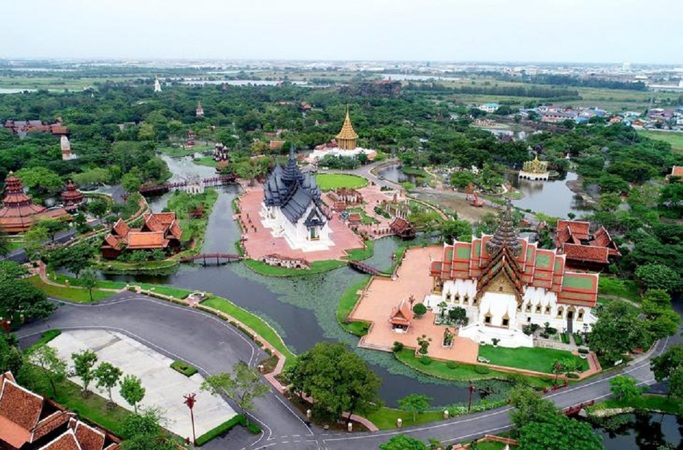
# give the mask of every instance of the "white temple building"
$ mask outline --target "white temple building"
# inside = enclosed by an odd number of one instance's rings
[[[492,343],[492,339],[500,339],[498,345],[508,347],[533,347],[533,338],[523,332],[524,325],[535,324],[543,327],[546,322],[560,332],[588,331],[597,318],[590,312],[597,303],[598,283],[599,275],[595,273],[573,272],[566,269],[565,255],[559,255],[556,250],[538,249],[536,243],[530,243],[524,238],[519,238],[513,227],[511,208],[509,204],[494,235],[485,235],[470,242],[455,242],[451,245],[444,245],[443,260],[431,262],[430,273],[433,279],[433,291],[425,297],[425,305],[437,310],[444,301],[448,308],[461,307],[466,310],[469,323],[458,331],[460,336],[479,342]]]
[[[292,146],[286,167],[282,168],[278,163],[264,185],[264,199],[261,212],[261,217],[264,227],[269,228],[274,237],[284,237],[290,248],[305,251],[303,252],[325,250],[334,245],[330,237],[331,232],[328,222],[329,218],[324,212],[321,194],[316,182],[315,176],[307,172],[303,174],[298,167]]]

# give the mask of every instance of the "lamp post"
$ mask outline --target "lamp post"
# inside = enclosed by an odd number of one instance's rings
[[[189,408],[191,417],[192,429],[192,437],[193,437],[192,441],[193,445],[196,444],[195,426],[193,412],[193,408],[196,402],[196,393],[192,393],[184,396],[184,404]]]
[[[469,394],[468,407],[468,414],[471,410],[472,402],[472,395],[475,389],[475,386],[470,382],[469,386],[468,387]]]

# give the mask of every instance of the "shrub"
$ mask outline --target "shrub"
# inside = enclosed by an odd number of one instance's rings
[[[582,336],[578,333],[574,333],[573,336],[574,336],[574,340],[577,346],[583,345],[583,340]]]
[[[198,372],[197,368],[181,360],[177,360],[171,363],[171,368],[184,375],[187,377],[190,377]]]
[[[589,349],[584,347],[581,347],[577,349],[580,354],[587,354],[589,353]]]
[[[557,329],[552,327],[547,327],[545,331],[550,335],[554,335],[557,334]]]
[[[543,333],[540,333],[540,337],[547,339],[549,338],[549,334],[545,332],[541,332]]]
[[[422,303],[418,303],[413,306],[413,311],[417,317],[423,316],[427,311],[427,307]]]
[[[490,369],[488,367],[481,365],[476,365],[474,368],[475,372],[479,374],[486,374],[490,373]]]
[[[420,362],[424,365],[429,365],[432,363],[432,359],[429,357],[425,355],[420,358]]]
[[[249,422],[248,426],[247,424],[247,429],[250,433],[255,434],[260,434],[262,430],[260,426],[257,424],[253,422]]]
[[[229,420],[221,424],[202,435],[197,438],[196,443],[197,446],[202,446],[215,438],[220,437],[226,434],[233,428],[238,425],[244,426],[246,423],[246,419],[244,415],[238,414]]]
[[[458,365],[453,361],[448,361],[446,364],[446,366],[450,369],[454,370],[458,368]]]
[[[392,350],[395,353],[397,353],[403,350],[404,349],[404,345],[402,342],[396,341],[393,343]]]
[[[570,343],[570,339],[569,334],[565,332],[566,333],[561,333],[560,338],[561,336],[561,341],[566,344],[568,344]]]

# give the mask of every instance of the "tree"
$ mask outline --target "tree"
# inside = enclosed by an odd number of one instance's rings
[[[52,389],[53,394],[57,396],[57,388],[56,383],[65,379],[67,371],[67,364],[65,360],[60,359],[55,349],[45,344],[43,344],[32,349],[28,354],[30,361],[40,367],[44,376],[47,378]]]
[[[38,167],[26,167],[16,172],[16,176],[21,180],[24,187],[28,187],[32,193],[38,196],[52,195],[60,192],[63,188],[64,184],[60,176],[53,171],[44,167],[36,166]]]
[[[28,257],[32,260],[39,259],[45,247],[45,243],[48,241],[49,237],[46,229],[41,227],[36,226],[24,233],[24,249]]]
[[[111,392],[112,388],[116,386],[123,372],[117,367],[107,362],[103,362],[92,372],[97,382],[97,387],[103,387],[107,390],[110,402],[110,404],[114,404]]]
[[[121,427],[121,432],[122,436],[125,440],[121,443],[122,450],[176,450],[178,445],[166,436],[160,423],[162,419],[161,413],[157,410],[153,409],[147,409],[141,414],[135,414],[127,415],[123,420]]]
[[[121,183],[126,192],[130,193],[137,192],[142,184],[141,178],[132,173],[127,173],[121,178]]]
[[[96,200],[88,203],[88,211],[98,218],[100,218],[106,214],[108,209],[108,204],[101,200]]]
[[[589,338],[591,349],[602,355],[610,361],[616,361],[622,358],[622,355],[636,348],[647,348],[652,341],[652,337],[646,327],[640,326],[641,322],[639,315],[640,311],[635,307],[625,302],[619,301],[614,301],[599,308],[596,312],[598,320],[593,326]]]
[[[468,323],[467,313],[465,309],[461,307],[455,307],[450,309],[448,313],[450,320],[454,323],[459,326],[466,326]]]
[[[254,400],[265,395],[269,392],[269,388],[263,383],[259,372],[245,363],[241,361],[233,365],[232,374],[224,373],[207,377],[200,388],[209,392],[216,397],[224,394],[234,401],[241,410],[245,412],[250,411],[254,408]],[[248,423],[248,415],[245,414]]]
[[[406,412],[411,413],[413,418],[413,422],[417,421],[416,420],[416,415],[420,414],[429,408],[432,398],[425,395],[419,394],[411,394],[398,400],[399,407]]]
[[[317,344],[310,350],[300,356],[286,374],[292,385],[292,392],[309,395],[315,399],[313,407],[316,413],[330,415],[335,418],[340,417],[344,411],[352,414],[360,410],[367,411],[374,408],[381,403],[377,393],[382,382],[377,375],[368,367],[366,362],[353,352],[344,343],[333,343],[323,342]]]
[[[669,379],[669,386],[668,384],[669,391],[669,395],[674,397],[678,399],[683,399],[683,367],[679,366],[670,374]]]
[[[81,242],[67,247],[62,247],[54,251],[47,254],[46,258],[49,265],[55,268],[63,268],[73,273],[78,279],[81,272],[90,265],[90,261],[94,254],[94,248],[86,242]]]
[[[642,395],[642,389],[636,386],[637,381],[633,378],[622,375],[618,375],[609,381],[612,393],[618,400],[628,402],[634,400]]]
[[[537,421],[530,422],[519,428],[519,450],[526,450],[600,450],[604,449],[601,438],[595,434],[592,428],[588,423],[580,422],[563,415],[551,414]]]
[[[30,319],[47,317],[58,308],[52,303],[48,301],[45,293],[28,282],[20,279],[0,279],[0,306],[0,311],[4,311],[8,317],[18,319],[17,315],[22,314],[26,320]]]
[[[472,227],[469,222],[462,220],[452,220],[442,224],[439,231],[443,242],[451,243],[455,240],[466,241],[470,241],[472,234]]]
[[[56,234],[61,231],[68,229],[68,224],[65,220],[51,219],[40,219],[35,226],[36,227],[44,228],[51,241],[54,241]]]
[[[24,363],[24,356],[21,351],[14,344],[10,343],[9,337],[12,335],[0,335],[0,374],[9,371],[17,375]]]
[[[125,375],[120,382],[120,390],[119,392],[126,402],[133,406],[136,414],[139,412],[137,406],[139,402],[143,400],[146,390],[142,385],[140,378],[133,375]]]
[[[81,283],[84,287],[88,289],[90,300],[92,303],[93,299],[92,290],[97,286],[98,280],[97,274],[92,268],[88,268],[83,271],[81,279]]]
[[[657,382],[660,382],[669,378],[674,371],[680,367],[683,367],[683,346],[678,344],[674,344],[663,353],[660,355],[651,359],[650,366]]]
[[[645,285],[646,289],[661,289],[666,291],[670,291],[676,288],[680,285],[680,279],[676,271],[662,264],[646,264],[639,267],[635,270],[635,275],[638,280]]]
[[[422,303],[417,303],[412,307],[414,314],[418,317],[420,317],[424,315],[427,311],[427,307]]]
[[[471,171],[467,170],[462,170],[452,174],[450,180],[451,185],[459,189],[464,189],[470,184],[474,182],[474,175]]]
[[[388,441],[384,443],[379,445],[380,450],[428,450],[428,447],[421,441],[406,435],[401,434],[394,436]]]
[[[87,396],[89,392],[88,389],[90,383],[94,378],[94,367],[98,360],[97,355],[91,350],[84,350],[79,353],[72,353],[72,359],[74,363],[75,373],[81,380],[83,384],[83,395]]]
[[[552,402],[544,398],[539,394],[533,390],[527,387],[516,387],[512,392],[510,398],[510,403],[514,408],[510,413],[510,417],[512,422],[518,429],[528,423],[540,420],[544,417],[558,414],[558,409]]]

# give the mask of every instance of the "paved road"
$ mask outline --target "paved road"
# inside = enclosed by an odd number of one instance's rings
[[[95,328],[112,329],[126,334],[170,357],[185,360],[199,368],[204,375],[228,371],[236,361],[241,360],[254,365],[266,356],[249,340],[231,326],[209,314],[131,293],[123,293],[96,305],[62,305],[50,319],[27,325],[19,331],[18,336],[24,343],[49,328],[72,329]],[[251,436],[239,427],[223,439],[214,441],[204,447],[210,449],[261,449],[273,447],[279,450],[366,450],[374,449],[400,431],[354,434],[330,432],[306,426],[300,414],[292,408],[280,394],[272,390],[269,395],[257,401],[255,416],[264,426],[265,433],[258,437]],[[433,424],[401,430],[419,439],[436,438],[448,443],[466,440],[488,433],[497,433],[510,427],[509,406]],[[561,407],[568,407],[583,402],[610,396],[609,381],[616,373],[596,377],[584,383],[558,391],[547,396]],[[643,384],[650,384],[654,382],[649,366],[649,358],[645,358],[623,370]],[[669,343],[668,339],[657,345],[652,354],[660,354]]]

